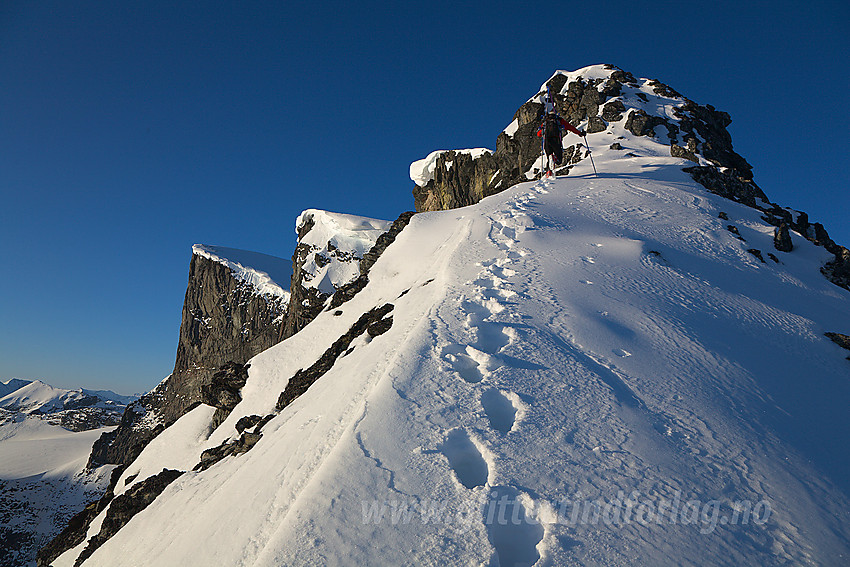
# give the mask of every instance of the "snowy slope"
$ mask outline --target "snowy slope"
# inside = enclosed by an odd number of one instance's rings
[[[24,387],[31,382],[27,380],[15,379],[11,379],[4,382],[0,382],[0,398],[2,398],[18,389]]]
[[[201,451],[239,437],[234,426],[242,416],[270,414],[291,376],[312,363],[368,309],[393,303],[391,330],[371,340],[363,334],[324,376],[262,428],[262,437],[250,452],[224,459],[204,472],[186,472],[87,560],[84,565],[550,565],[843,564],[850,553],[850,427],[845,417],[850,398],[850,369],[845,352],[823,336],[824,331],[850,332],[850,294],[820,276],[826,252],[794,234],[795,250],[763,264],[748,249],[772,250],[772,231],[757,211],[709,193],[679,170],[684,163],[647,138],[636,138],[615,124],[608,131],[589,136],[600,177],[584,159],[567,178],[524,183],[467,208],[417,215],[373,267],[366,288],[337,311],[326,311],[299,333],[254,358],[240,404],[215,432],[206,425],[211,410],[203,405],[186,415],[146,449],[118,482],[119,494],[166,467],[189,471]],[[60,556],[55,565],[72,565],[85,544]],[[606,149],[618,136],[628,152]],[[104,515],[88,531],[94,537]],[[745,242],[726,228],[734,224]]]
[[[35,552],[64,528],[70,518],[89,502],[99,497],[107,487],[111,466],[86,472],[85,467],[93,442],[111,428],[102,428],[79,432],[72,432],[35,417],[27,417],[21,414],[11,414],[11,419],[0,426],[0,565],[18,566],[35,565]]]

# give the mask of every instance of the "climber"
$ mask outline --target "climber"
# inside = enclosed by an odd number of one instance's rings
[[[584,132],[576,128],[554,113],[547,113],[541,124],[537,132],[537,137],[543,137],[545,133],[544,144],[544,150],[547,157],[551,156],[555,166],[559,166],[563,159],[563,150],[562,139],[567,130],[581,137],[584,137]]]
[[[584,132],[574,127],[558,115],[555,108],[554,101],[549,92],[547,92],[544,101],[545,114],[541,111],[541,125],[537,132],[537,137],[544,137],[543,144],[544,151],[547,157],[547,170],[548,168],[548,159],[550,155],[555,166],[559,166],[563,159],[563,150],[562,139],[567,130],[581,137],[585,136]]]

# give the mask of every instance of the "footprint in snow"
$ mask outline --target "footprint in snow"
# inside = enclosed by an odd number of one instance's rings
[[[503,433],[507,433],[512,430],[516,419],[517,409],[512,401],[500,391],[494,388],[485,391],[481,397],[481,403],[483,408],[492,428]]]
[[[476,383],[480,382],[487,376],[504,365],[502,361],[497,357],[476,348],[470,345],[464,347],[460,345],[452,345],[443,349],[443,358],[450,363],[452,370],[458,373],[462,379],[469,383]]]
[[[459,482],[467,488],[471,489],[486,484],[489,476],[489,468],[480,451],[470,438],[466,431],[458,428],[450,432],[440,447],[440,451],[445,455]]]
[[[621,349],[617,348],[619,349],[614,349],[613,352],[614,354],[620,357],[630,357],[632,354],[628,351]]]
[[[504,566],[532,566],[541,558],[536,546],[543,540],[544,530],[540,522],[530,519],[521,501],[523,495],[511,486],[499,486],[492,489],[489,500],[484,507],[484,522],[487,528],[490,541],[494,548],[496,557],[489,563]]]

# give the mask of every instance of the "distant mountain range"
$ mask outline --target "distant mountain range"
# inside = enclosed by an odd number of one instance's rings
[[[52,424],[77,432],[118,424],[127,405],[138,398],[138,396],[123,396],[107,390],[93,390],[81,389],[71,390],[54,387],[39,380],[32,381],[17,379],[13,379],[0,383],[0,424],[12,420],[19,420],[24,416],[40,417]]]

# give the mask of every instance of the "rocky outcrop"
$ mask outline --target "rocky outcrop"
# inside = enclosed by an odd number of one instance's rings
[[[182,471],[164,469],[162,472],[145,480],[130,488],[127,492],[116,497],[111,501],[99,533],[89,540],[88,544],[74,564],[77,567],[87,559],[104,543],[116,533],[138,513],[145,509],[172,482],[182,475]]]
[[[675,118],[648,113],[644,108],[626,106],[623,96],[627,86],[637,101],[648,102],[647,94],[635,90],[643,85],[632,75],[613,66],[605,66],[610,72],[607,78],[569,77],[560,71],[546,83],[553,94],[558,114],[574,125],[585,121],[588,133],[603,132],[610,124],[626,119],[623,128],[635,136],[650,136],[670,146],[671,155],[704,164],[690,170],[696,179],[712,191],[749,204],[765,194],[752,182],[752,167],[732,149],[731,137],[726,129],[731,122],[730,115],[709,105],[700,105],[686,98],[670,87],[656,80],[644,82],[656,95],[680,101],[673,109]],[[426,184],[414,188],[414,197],[417,211],[443,210],[468,205],[527,179],[527,175],[540,154],[540,144],[536,134],[542,110],[539,92],[515,113],[511,127],[497,137],[495,152],[474,158],[459,151],[445,152],[438,161],[432,177]],[[570,164],[584,158],[572,147]]]
[[[432,178],[425,184],[412,189],[417,212],[451,209],[475,203],[485,197],[499,192],[528,179],[527,175],[540,155],[540,139],[536,136],[543,108],[538,94],[520,107],[514,115],[511,127],[497,136],[495,151],[473,159],[472,155],[457,151],[444,152],[438,159]],[[626,109],[622,101],[612,101],[606,104],[607,100],[620,94],[624,84],[638,85],[631,74],[611,66],[610,78],[570,81],[561,73],[552,77],[548,83],[554,95],[556,107],[560,116],[575,125],[587,119],[589,133],[603,131],[611,120],[619,120]],[[584,159],[579,144],[565,148],[566,166]]]
[[[711,192],[734,201],[756,208],[758,204],[757,198],[767,203],[767,197],[759,187],[751,180],[735,176],[729,169],[722,169],[712,166],[694,166],[682,168],[687,172],[699,183]]]
[[[237,440],[226,442],[219,446],[211,449],[205,450],[200,457],[200,462],[195,466],[193,470],[198,471],[203,471],[228,456],[243,454],[250,450],[261,438],[262,434],[258,432],[251,432],[243,431]]]
[[[247,381],[249,364],[242,364],[234,362],[229,362],[221,367],[213,376],[210,383],[203,385],[201,389],[202,403],[217,408],[212,419],[211,428],[215,429],[221,424],[242,399],[240,392]]]
[[[241,278],[237,270],[196,246],[190,265],[188,283],[183,307],[174,372],[150,393],[128,407],[117,430],[104,434],[95,444],[89,462],[90,467],[106,464],[126,464],[135,459],[147,443],[191,408],[205,401],[204,388],[210,388],[218,371],[226,365],[242,364],[252,357],[279,342],[287,308],[288,294],[263,293],[259,287]]]
[[[285,323],[280,330],[280,338],[285,339],[295,334],[316,317],[321,310],[325,300],[329,294],[324,293],[315,287],[306,285],[309,273],[306,269],[307,260],[318,252],[313,243],[304,240],[315,226],[314,216],[306,216],[297,227],[298,242],[292,257],[293,272],[290,290],[290,299],[288,313]],[[326,261],[326,257],[319,254],[320,259],[317,263],[322,264]]]
[[[226,364],[241,364],[278,342],[289,298],[284,295],[262,294],[252,285],[234,277],[232,270],[219,262],[194,254],[190,266],[189,282],[184,303],[174,374],[166,381],[161,412],[165,422],[172,422],[184,414],[187,408],[203,400],[202,389],[210,384],[215,373]]]
[[[370,269],[387,248],[394,242],[398,235],[409,223],[415,213],[410,210],[401,214],[392,224],[388,231],[379,236],[374,245],[363,257],[359,268],[360,272],[358,277],[347,284],[340,287],[334,294],[329,304],[329,309],[338,307],[350,299],[366,286],[368,282],[368,274]]]
[[[389,222],[316,210],[309,210],[302,213],[296,224],[298,243],[292,257],[293,272],[290,290],[291,294],[286,321],[280,330],[280,339],[288,338],[302,329],[321,312],[329,298],[339,290],[348,286],[366,272],[374,261],[369,259],[370,254],[376,258],[374,246],[392,227]]]
[[[448,151],[439,156],[432,189],[414,189],[414,198],[417,210],[440,210],[460,207],[475,203],[487,196],[498,192],[496,184],[492,183],[494,173],[499,170],[499,166],[493,154],[486,154],[477,159],[467,153]]]
[[[151,392],[143,396],[137,401],[129,405],[122,416],[119,426],[112,431],[103,434],[93,445],[87,467],[93,468],[108,464],[115,464],[126,465],[138,456],[150,440],[160,433],[165,429],[165,424],[157,416],[157,411],[161,404],[161,385]]]
[[[822,246],[833,255],[833,259],[825,264],[821,269],[822,274],[833,283],[850,291],[850,250],[834,242],[822,224],[810,222],[807,213],[782,207],[772,203],[755,207],[766,213],[762,217],[765,221],[777,227],[778,232],[784,224],[789,232],[787,246],[790,242],[790,231],[794,231],[802,237],[818,246]]]

